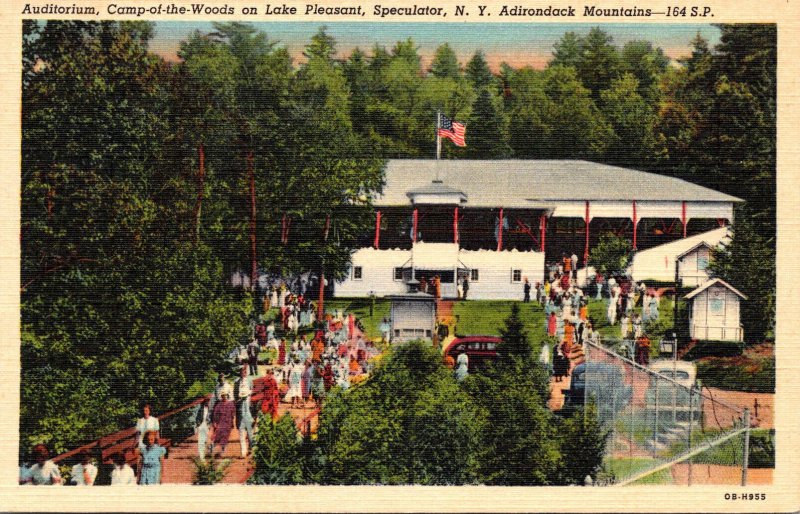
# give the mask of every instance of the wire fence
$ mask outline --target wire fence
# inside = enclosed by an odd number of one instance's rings
[[[594,403],[600,423],[608,437],[603,472],[599,478],[600,484],[611,485],[674,484],[678,485],[707,484],[744,484],[746,479],[749,427],[749,413],[708,396],[696,384],[696,372],[693,364],[672,359],[655,360],[645,367],[614,351],[631,346],[629,341],[616,341],[612,350],[591,342],[584,345],[585,363],[574,368],[572,381],[583,385],[583,403]]]

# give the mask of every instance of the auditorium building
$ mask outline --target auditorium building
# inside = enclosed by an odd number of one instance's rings
[[[680,179],[615,166],[572,160],[388,160],[382,193],[374,199],[375,226],[360,248],[354,252],[348,277],[334,285],[335,297],[384,296],[408,292],[408,282],[440,277],[442,297],[456,298],[458,281],[468,280],[468,299],[521,299],[525,278],[533,285],[543,280],[547,266],[575,253],[579,258],[579,269],[584,267],[590,251],[604,233],[630,238],[633,250],[640,251],[708,232],[733,223],[733,206],[743,200]]]

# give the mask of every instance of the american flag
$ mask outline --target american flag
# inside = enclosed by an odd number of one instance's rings
[[[451,120],[444,115],[440,115],[440,127],[438,130],[438,136],[450,139],[456,146],[462,147],[466,147],[465,139],[466,127],[464,124]]]

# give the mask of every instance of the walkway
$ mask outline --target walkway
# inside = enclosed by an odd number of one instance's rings
[[[197,456],[197,437],[193,435],[182,443],[171,447],[165,460],[162,475],[162,483],[191,484],[193,480],[195,467],[192,458]],[[232,460],[221,483],[241,484],[247,482],[254,470],[250,457],[242,457],[238,429],[234,428],[231,433],[229,443],[222,458]],[[278,414],[282,416],[289,411],[297,424],[311,415],[311,433],[316,432],[318,417],[314,412],[314,407],[310,406],[303,409],[290,409],[289,404],[280,403]],[[219,449],[214,449],[216,454]]]

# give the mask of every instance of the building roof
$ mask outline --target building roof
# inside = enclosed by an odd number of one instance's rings
[[[432,193],[431,188],[436,188],[438,192],[460,192],[469,198],[468,207],[497,207],[530,208],[533,204],[560,200],[619,201],[688,201],[711,202],[741,202],[741,199],[676,178],[621,167],[576,160],[428,160],[399,159],[387,161],[384,192],[375,199],[375,206],[409,206],[409,193]],[[440,184],[432,183],[438,176]]]
[[[683,297],[686,299],[691,299],[698,295],[698,294],[714,285],[718,284],[725,287],[735,293],[743,299],[747,301],[747,297],[742,293],[726,282],[721,279],[717,278],[716,279],[710,280],[704,283]]]
[[[690,248],[677,255],[675,259],[681,259],[686,256],[694,252],[703,247],[710,249],[712,249],[712,247],[709,243],[705,241],[701,241]]]

